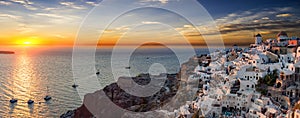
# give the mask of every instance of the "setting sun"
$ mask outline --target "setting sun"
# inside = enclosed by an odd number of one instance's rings
[[[16,42],[18,45],[24,45],[28,46],[29,45],[34,45],[38,43],[32,40],[20,40]]]
[[[28,41],[27,41],[22,44],[29,45],[32,43]]]
[[[40,44],[41,40],[40,42],[41,38],[37,37],[19,37],[15,38],[16,40],[16,42],[14,42],[18,45],[26,45],[27,46],[32,45],[36,45]]]

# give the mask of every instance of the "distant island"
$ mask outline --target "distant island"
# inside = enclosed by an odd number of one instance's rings
[[[15,52],[11,51],[0,51],[0,54],[15,54]]]

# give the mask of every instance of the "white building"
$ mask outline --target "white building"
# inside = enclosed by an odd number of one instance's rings
[[[300,47],[298,47],[296,51],[295,58],[295,63],[296,63],[300,61]]]
[[[263,100],[259,99],[254,99],[254,101],[251,106],[253,107],[251,108],[253,108],[257,111],[261,112],[261,108],[264,107]]]
[[[255,37],[255,44],[258,45],[262,44],[262,42],[263,40],[261,35],[259,34],[258,33]]]
[[[258,79],[263,77],[267,74],[266,70],[258,68],[258,67],[246,65],[247,66],[243,66],[237,73],[237,78],[242,79],[240,80],[245,80],[253,82],[254,82],[256,85],[258,80],[260,80]]]
[[[266,118],[266,116],[260,112],[254,109],[250,109],[247,115],[247,118]]]
[[[256,84],[252,81],[244,80],[240,80],[240,90],[243,91],[255,91],[255,86]]]

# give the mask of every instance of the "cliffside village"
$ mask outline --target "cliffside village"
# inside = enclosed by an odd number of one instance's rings
[[[229,49],[222,50],[218,50],[207,55],[195,56],[194,60],[205,57],[204,61],[199,61],[199,65],[195,68],[194,73],[190,75],[188,81],[199,81],[199,89],[195,100],[189,102],[175,111],[176,117],[231,117],[264,118],[268,117],[275,118],[300,118],[300,104],[298,107],[300,95],[300,47],[298,47],[300,43],[300,39],[296,37],[289,37],[286,32],[281,31],[277,34],[276,39],[264,39],[260,33],[254,36],[255,43],[250,45],[248,48],[240,48],[236,45]]]
[[[296,37],[288,37],[287,33],[282,31],[277,34],[276,39],[264,39],[260,33],[254,36],[255,43],[246,48],[239,48],[236,44],[231,48],[227,48],[223,50],[217,50],[209,54],[192,57],[188,62],[182,64],[181,71],[181,77],[171,77],[173,81],[179,79],[188,85],[192,85],[183,90],[177,91],[175,88],[161,93],[144,101],[135,97],[131,100],[127,97],[122,97],[123,93],[113,84],[107,87],[109,95],[113,95],[110,90],[120,96],[114,96],[115,103],[124,105],[131,111],[146,111],[156,109],[151,106],[158,106],[165,102],[163,98],[171,94],[176,94],[180,97],[185,96],[194,100],[185,102],[187,103],[178,107],[174,110],[156,110],[152,112],[138,112],[138,114],[130,113],[126,113],[124,117],[148,117],[193,118],[199,118],[203,117],[212,118],[294,118],[300,118],[300,39]],[[75,110],[69,111],[60,117],[84,116],[91,117],[93,116],[83,105]],[[143,101],[138,103],[133,105],[131,101]],[[164,86],[168,88],[173,88],[173,86]],[[195,90],[196,96],[192,96]],[[161,100],[160,103],[155,102]],[[139,104],[147,104],[140,106]],[[123,85],[129,85],[128,83]]]

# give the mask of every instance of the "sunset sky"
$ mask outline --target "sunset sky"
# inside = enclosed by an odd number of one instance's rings
[[[0,45],[72,45],[76,37],[80,25],[84,18],[90,11],[94,7],[106,7],[101,5],[101,0],[0,0]],[[232,0],[230,2],[217,0],[199,0],[198,2],[205,7],[215,21],[221,33],[225,44],[248,44],[253,42],[253,34],[258,32],[262,34],[264,38],[274,38],[277,33],[282,30],[287,32],[291,36],[300,36],[300,5],[298,1],[276,0],[254,0],[250,1]],[[172,44],[181,44],[180,39],[176,39],[177,35],[171,32],[175,30],[184,34],[191,43],[196,44],[204,44],[201,36],[193,27],[188,24],[175,20],[178,16],[158,10],[144,9],[135,12],[129,13],[123,16],[122,21],[117,21],[108,28],[103,35],[100,43],[105,45],[113,44],[119,38],[123,36],[125,44],[131,44],[139,40],[147,40],[154,37],[158,42],[163,40]],[[179,0],[135,0],[135,4],[168,5],[174,7]],[[163,22],[149,22],[144,20],[148,17],[158,19]],[[120,0],[111,0],[112,4],[127,5]],[[85,44],[90,44],[89,31],[86,31]],[[104,14],[98,14],[102,17],[107,17],[111,15],[109,10]],[[167,27],[162,25],[164,21],[170,23],[174,27]],[[138,22],[145,25],[138,26],[132,29],[132,26]],[[119,32],[130,30],[130,32],[124,36]],[[210,31],[204,35],[215,35],[215,31]],[[198,28],[204,28],[209,31],[209,27],[203,27],[200,22]],[[185,11],[186,13],[197,12],[191,8],[189,11]],[[192,17],[202,19],[201,15]],[[96,22],[101,24],[101,20]]]

